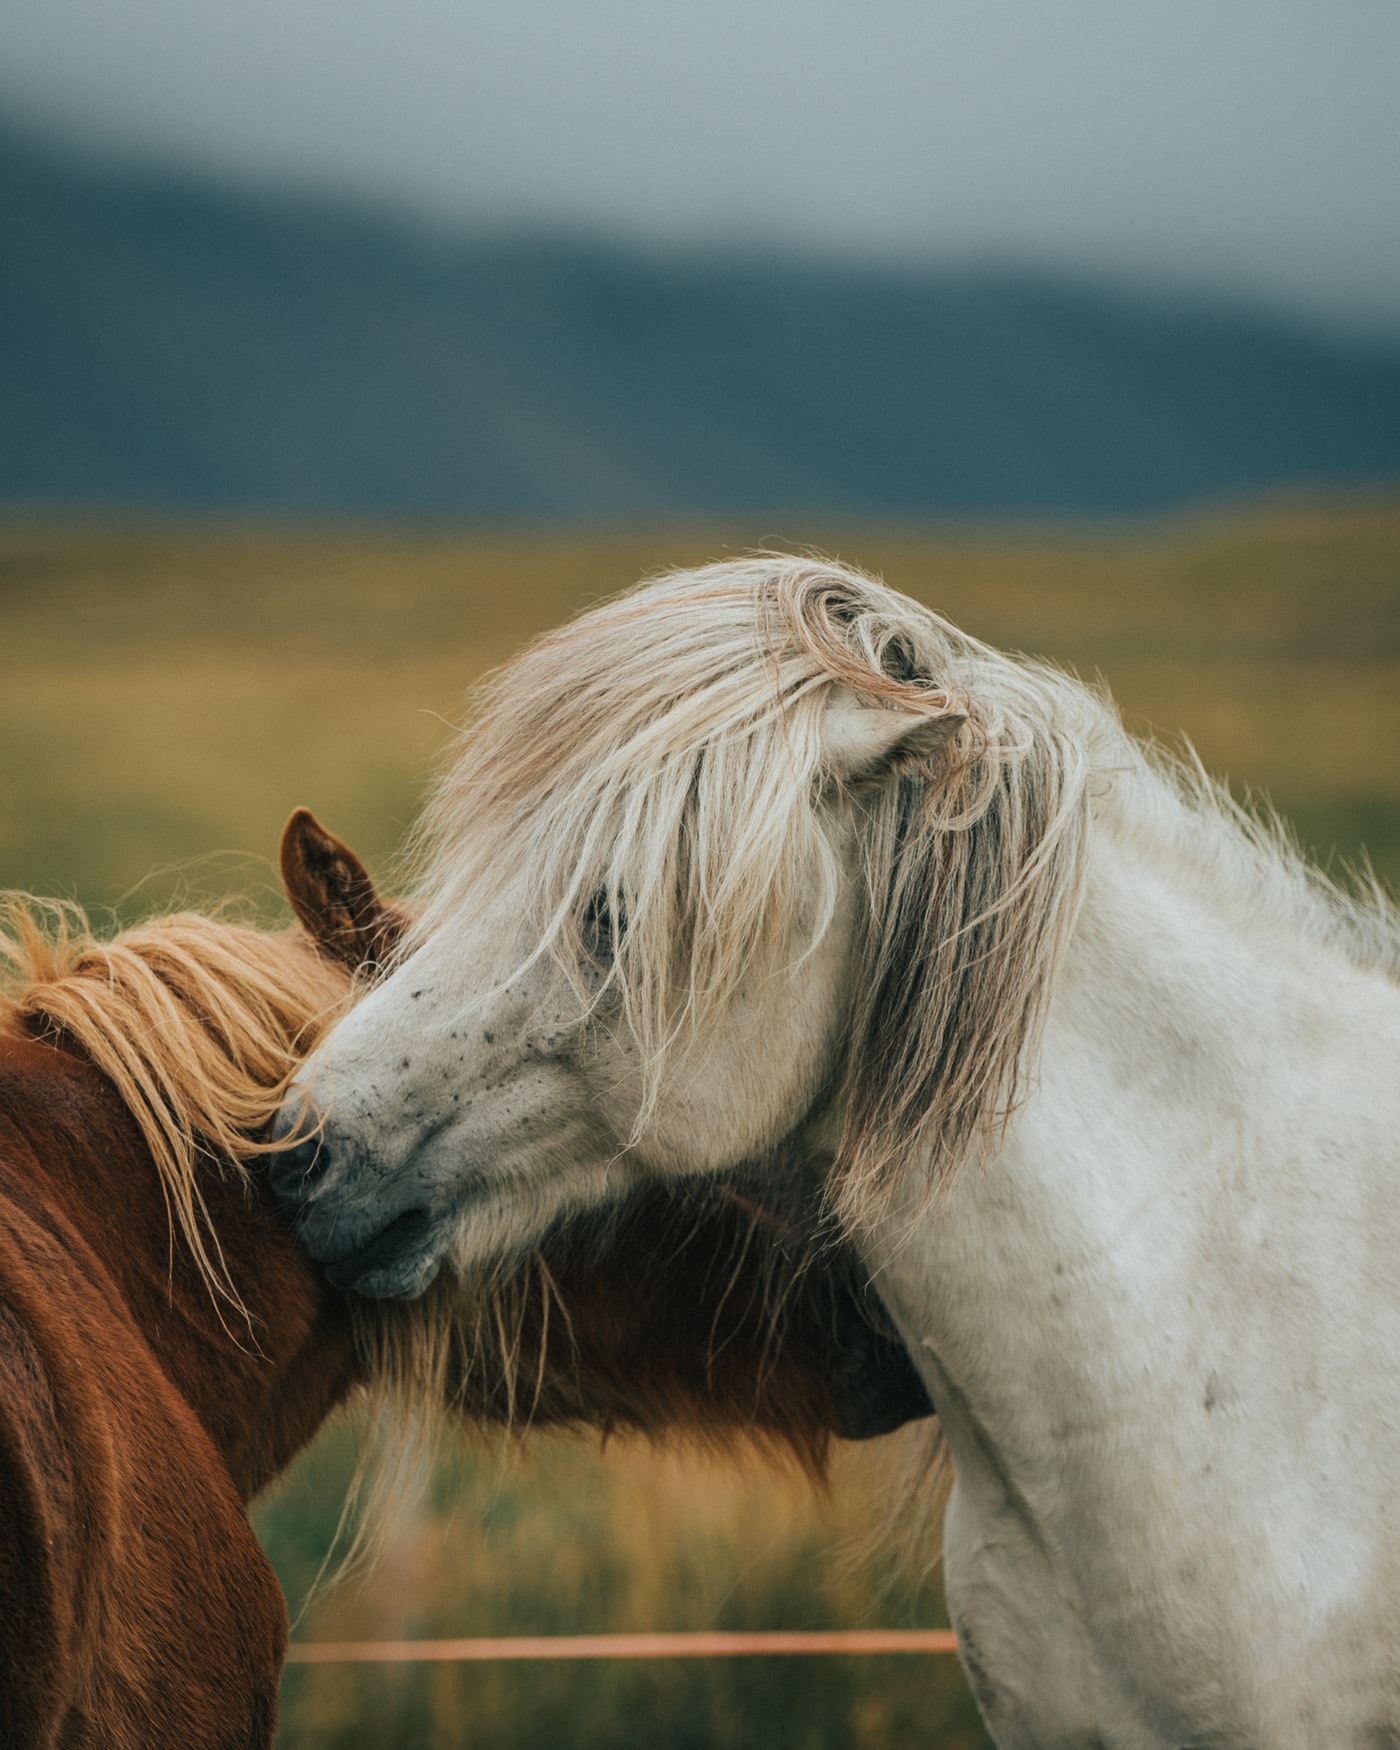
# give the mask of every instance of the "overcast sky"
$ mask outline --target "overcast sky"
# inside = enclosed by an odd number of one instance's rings
[[[977,257],[1113,271],[1261,294],[1276,302],[1400,327],[1400,0],[573,0],[5,0],[0,7],[0,108],[59,129],[269,178],[369,193],[475,221],[552,221],[678,240],[734,239],[955,260]]]

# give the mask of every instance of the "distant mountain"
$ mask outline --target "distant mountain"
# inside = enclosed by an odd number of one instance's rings
[[[444,238],[379,212],[240,191],[194,178],[103,166],[0,131],[0,503],[295,512],[569,517],[723,513],[1064,514],[1143,511],[1299,484],[1352,484],[1400,478],[1400,346],[1343,339],[1251,311],[1185,305],[1039,278],[815,264],[788,258],[658,254],[571,239]]]

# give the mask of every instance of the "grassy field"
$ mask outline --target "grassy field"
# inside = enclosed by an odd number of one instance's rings
[[[1354,859],[1365,845],[1384,876],[1400,880],[1400,504],[1292,505],[1155,526],[1044,533],[744,529],[529,536],[171,527],[0,527],[0,885],[71,894],[125,916],[172,899],[246,892],[270,916],[278,907],[270,859],[287,810],[307,802],[386,874],[469,682],[533,633],[648,570],[770,542],[799,540],[865,564],[997,644],[1040,652],[1107,679],[1136,729],[1191,736],[1208,767],[1269,795],[1323,858]],[[824,1502],[789,1478],[680,1458],[554,1442],[522,1454],[488,1447],[449,1455],[372,1580],[311,1601],[296,1632],[320,1636],[941,1622],[940,1595],[906,1536],[873,1560],[852,1560],[850,1540],[878,1526],[890,1491],[879,1454],[851,1453]],[[293,1670],[286,1681],[283,1746],[818,1746],[985,1745],[952,1662],[890,1659],[398,1670]],[[258,1519],[297,1610],[328,1544],[353,1451],[346,1430],[332,1430]]]
[[[254,867],[222,865],[221,852],[271,854],[285,812],[304,801],[382,865],[416,810],[424,781],[470,680],[534,633],[645,572],[778,538],[769,529],[604,536],[501,537],[222,529],[9,529],[0,532],[0,882],[136,906],[166,898],[178,881],[215,893],[258,878]],[[1051,535],[794,531],[806,541],[865,564],[995,643],[1042,653],[1108,679],[1134,727],[1189,732],[1208,767],[1267,791],[1324,853],[1368,843],[1380,867],[1400,872],[1400,503],[1357,508],[1287,507],[1236,517]]]

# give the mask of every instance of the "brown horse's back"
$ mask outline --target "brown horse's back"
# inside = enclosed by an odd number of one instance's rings
[[[103,1254],[139,1252],[152,1230],[162,1236],[151,1266],[170,1270],[169,1226],[159,1187],[131,1121],[107,1083],[87,1063],[51,1047],[0,1032],[0,1746],[102,1746],[104,1750],[219,1750],[271,1744],[286,1613],[274,1575],[250,1530],[239,1493],[203,1426],[159,1364]],[[75,1201],[70,1187],[86,1177],[92,1207]],[[126,1188],[120,1201],[104,1194],[119,1182]]]

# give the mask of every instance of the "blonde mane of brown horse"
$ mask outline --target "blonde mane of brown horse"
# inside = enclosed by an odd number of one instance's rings
[[[183,913],[155,917],[104,942],[95,935],[79,906],[10,895],[0,911],[0,964],[5,976],[1,1014],[36,1037],[51,1037],[75,1045],[108,1077],[137,1122],[158,1171],[174,1221],[215,1294],[237,1304],[200,1186],[207,1170],[235,1170],[272,1146],[261,1139],[300,1061],[344,1007],[354,982],[348,970],[326,958],[299,929],[271,933],[215,917]]]

